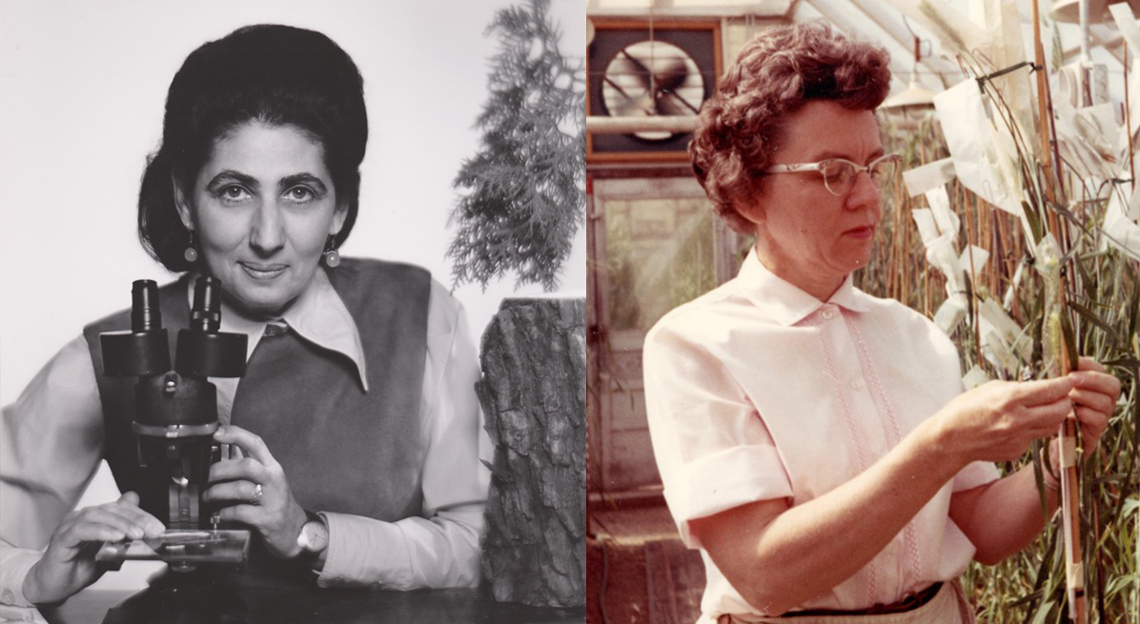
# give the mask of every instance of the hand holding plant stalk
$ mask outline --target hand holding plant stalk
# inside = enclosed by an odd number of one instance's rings
[[[1066,571],[1070,617],[1080,624],[1086,622],[1084,558],[1081,540],[1079,500],[1078,450],[1076,442],[1076,421],[1074,413],[1062,423],[1058,436],[1058,451],[1060,462],[1060,492],[1065,541]],[[1055,239],[1051,233],[1043,237],[1037,246],[1036,266],[1042,277],[1044,289],[1042,320],[1042,348],[1045,374],[1052,378],[1068,375],[1073,368],[1071,358],[1075,357],[1075,344],[1070,346],[1074,334],[1065,314],[1061,269],[1063,259]]]
[[[925,27],[953,54],[968,79],[935,97],[938,121],[945,133],[945,148],[925,136],[902,135],[897,141],[913,140],[911,166],[948,160],[952,173],[930,179],[912,175],[906,188],[888,189],[900,228],[908,221],[910,198],[925,194],[932,210],[937,211],[929,190],[943,183],[954,218],[949,234],[966,234],[965,246],[977,246],[989,253],[989,266],[961,259],[946,265],[934,263],[921,220],[916,216],[927,262],[912,261],[924,252],[897,229],[884,245],[892,254],[882,269],[888,289],[895,283],[926,287],[902,289],[901,299],[931,314],[941,301],[931,297],[945,283],[948,299],[959,298],[961,311],[945,329],[963,352],[966,388],[988,380],[1067,375],[1077,384],[1070,394],[1076,419],[1069,418],[1070,435],[1048,444],[1054,465],[1066,463],[1068,496],[1058,491],[1065,518],[1025,552],[994,567],[973,566],[965,580],[986,621],[997,624],[1094,620],[1106,624],[1130,623],[1140,611],[1140,504],[1140,409],[1136,381],[1140,376],[1140,250],[1136,215],[1128,210],[1139,202],[1130,163],[1134,155],[1133,142],[1119,140],[1134,124],[1113,122],[1109,104],[1075,106],[1065,93],[1052,106],[1049,77],[1061,60],[1059,35],[1053,38],[1053,54],[1046,55],[1050,37],[1040,35],[1043,21],[1034,8],[1031,53],[1010,35],[1022,32],[1016,9],[986,10],[984,26],[933,0],[916,0],[901,8]],[[1072,548],[1057,554],[1063,536],[1078,547],[1082,534],[1086,548],[1074,567]],[[1041,271],[1041,280],[1024,279],[1022,269],[1032,266]],[[1084,453],[1079,452],[1074,430],[1080,421]],[[1095,359],[1112,368],[1114,378]],[[1079,469],[1081,494],[1075,495]]]

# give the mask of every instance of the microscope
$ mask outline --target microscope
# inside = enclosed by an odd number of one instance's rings
[[[137,280],[132,287],[131,330],[100,334],[104,372],[106,376],[139,378],[134,388],[135,416],[131,426],[137,436],[139,465],[143,468],[150,483],[139,488],[140,507],[163,522],[168,530],[159,538],[105,543],[96,554],[96,561],[115,570],[127,559],[164,560],[174,572],[190,572],[203,563],[242,565],[249,557],[250,531],[219,529],[218,516],[202,504],[201,493],[208,485],[211,464],[231,457],[229,445],[219,445],[212,438],[218,427],[216,388],[207,377],[241,377],[245,371],[247,336],[220,332],[220,283],[213,277],[201,277],[196,281],[189,327],[178,332],[175,364],[171,370],[168,336],[162,325],[158,287],[153,280]]]

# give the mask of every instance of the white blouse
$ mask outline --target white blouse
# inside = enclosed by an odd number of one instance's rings
[[[685,543],[694,549],[701,546],[689,532],[689,521],[757,501],[784,498],[793,506],[803,504],[854,478],[895,446],[907,434],[963,390],[956,348],[931,321],[895,301],[875,298],[853,288],[850,276],[828,302],[820,301],[768,271],[752,251],[735,279],[664,316],[647,335],[644,351],[645,390],[650,431],[667,503]],[[800,605],[800,609],[854,609],[898,601],[909,592],[961,575],[976,549],[948,516],[951,492],[970,489],[999,478],[993,464],[975,462],[946,484],[880,554],[848,580]],[[713,622],[723,613],[765,615],[745,602],[702,549],[707,578],[700,622]]]

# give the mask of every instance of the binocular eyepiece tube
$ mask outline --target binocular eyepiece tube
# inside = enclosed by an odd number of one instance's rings
[[[212,437],[218,426],[216,387],[207,377],[238,377],[244,374],[248,338],[243,334],[221,333],[221,285],[215,278],[203,277],[197,280],[188,327],[178,331],[175,362],[171,369],[169,333],[163,328],[158,286],[151,280],[135,280],[132,289],[131,330],[100,334],[104,375],[114,377],[135,377],[132,429],[138,435],[139,465],[152,473],[148,481],[156,486],[139,492],[143,508],[165,522],[169,528],[198,529],[207,520],[201,512],[200,489],[208,480],[210,466],[220,455]]]

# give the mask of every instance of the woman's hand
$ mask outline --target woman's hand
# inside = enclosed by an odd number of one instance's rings
[[[1107,428],[1109,419],[1113,413],[1121,392],[1121,383],[1117,378],[1106,373],[1103,366],[1091,358],[1081,356],[1077,370],[1070,373],[1068,377],[1074,381],[1075,386],[1069,393],[1075,415],[1080,423],[1084,453],[1088,456],[1095,450],[1101,437]]]
[[[963,465],[972,461],[1002,461],[1011,460],[1023,454],[1034,439],[1055,435],[1060,424],[1072,409],[1070,393],[1078,382],[1073,376],[1053,379],[1025,382],[994,381],[960,395],[945,406],[933,420],[933,426],[940,428],[949,450],[964,460]]]
[[[229,425],[219,428],[214,437],[219,442],[237,445],[246,457],[240,459],[220,461],[212,465],[210,472],[211,486],[203,492],[203,501],[230,505],[221,509],[219,513],[222,520],[235,520],[251,526],[260,533],[269,551],[278,558],[292,558],[301,551],[296,540],[307,519],[306,514],[294,498],[281,465],[275,460],[260,437],[237,426]]]
[[[1076,384],[1069,394],[1073,407],[1072,412],[1080,424],[1084,457],[1089,457],[1095,451],[1113,413],[1121,392],[1121,383],[1117,378],[1105,372],[1105,368],[1093,359],[1081,356],[1078,369],[1068,375]],[[1051,475],[1059,475],[1061,471],[1058,441],[1055,436],[1050,444],[1048,455],[1050,461]]]
[[[26,600],[34,604],[52,604],[61,602],[96,581],[104,573],[96,567],[94,556],[103,542],[159,537],[166,529],[158,519],[138,507],[139,497],[133,492],[127,492],[114,502],[75,511],[64,518],[51,537],[44,555],[30,570],[24,581],[22,589]]]

